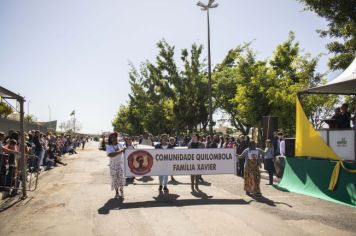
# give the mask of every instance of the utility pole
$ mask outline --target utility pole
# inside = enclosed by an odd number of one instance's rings
[[[215,0],[209,0],[208,4],[205,4],[199,1],[197,4],[197,5],[202,8],[200,9],[207,12],[207,20],[208,40],[208,86],[209,106],[209,133],[212,137],[213,133],[213,128],[212,109],[212,93],[211,70],[211,61],[210,42],[210,28],[209,9],[210,9],[218,7],[218,3],[213,4]]]

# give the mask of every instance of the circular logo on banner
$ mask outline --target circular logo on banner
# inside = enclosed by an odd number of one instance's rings
[[[133,152],[128,156],[128,165],[130,169],[131,172],[137,175],[144,175],[150,172],[153,164],[153,158],[149,152],[142,150],[138,150]]]

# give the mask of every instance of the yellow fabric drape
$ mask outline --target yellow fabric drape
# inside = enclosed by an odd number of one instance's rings
[[[333,191],[337,183],[340,171],[340,166],[347,171],[351,173],[356,173],[356,170],[351,170],[346,168],[343,163],[341,158],[325,143],[319,132],[316,131],[310,123],[305,114],[299,100],[297,96],[296,101],[296,136],[295,153],[296,157],[304,157],[308,156],[335,160],[338,161],[335,166],[331,176],[331,179],[329,185],[329,190]]]
[[[315,157],[336,160],[341,160],[341,158],[325,143],[323,139],[320,135],[318,131],[316,131],[310,123],[305,114],[297,96],[296,103],[296,136],[295,153],[296,157],[305,156]]]
[[[332,173],[331,179],[329,185],[329,190],[332,191],[333,191],[337,183],[339,175],[340,170],[340,166],[345,170],[351,173],[356,174],[356,170],[353,170],[346,168],[343,162],[344,161],[338,161],[336,164]]]

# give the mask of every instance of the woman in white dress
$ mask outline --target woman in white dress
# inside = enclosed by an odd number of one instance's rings
[[[125,185],[124,171],[123,166],[125,147],[119,143],[118,142],[117,137],[118,139],[118,133],[114,132],[109,135],[108,141],[108,145],[106,146],[107,156],[110,157],[110,175],[112,180],[111,187],[112,191],[114,188],[116,192],[115,198],[123,198],[123,188]],[[119,190],[120,188],[120,192],[119,194]]]

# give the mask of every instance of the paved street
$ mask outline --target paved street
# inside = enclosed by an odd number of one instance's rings
[[[192,194],[190,188],[190,178],[187,176],[175,177],[180,183],[169,186],[170,192],[169,196],[158,196],[157,177],[139,179],[125,188],[125,198],[123,202],[113,198],[115,193],[110,190],[110,181],[108,165],[108,159],[104,152],[97,150],[97,143],[93,142],[83,151],[79,151],[78,155],[66,156],[65,161],[69,164],[64,167],[59,167],[41,174],[39,188],[34,192],[29,192],[29,198],[4,211],[0,212],[0,235],[83,235],[227,235],[356,235],[356,208],[349,207],[293,193],[279,191],[273,187],[265,185],[266,179],[261,182],[263,197],[255,199],[245,195],[243,189],[243,182],[241,178],[233,175],[203,176],[207,182],[201,186],[201,193]]]

